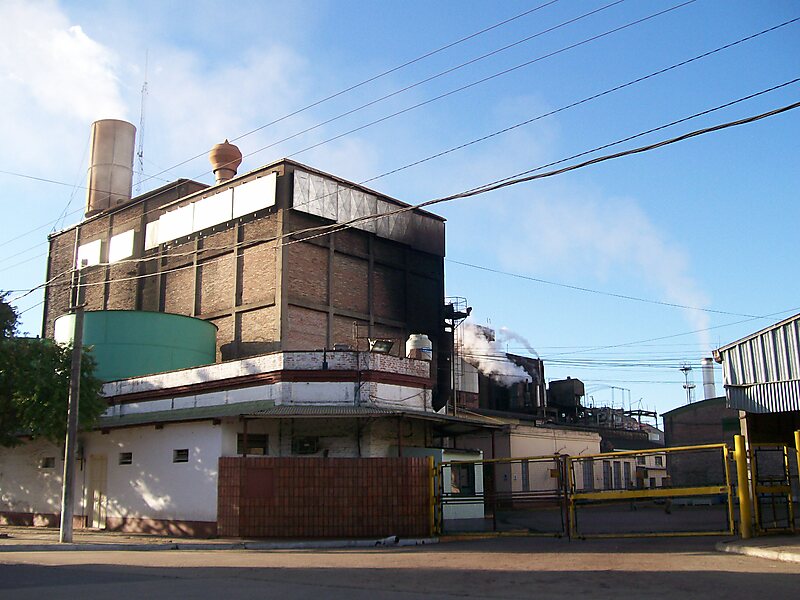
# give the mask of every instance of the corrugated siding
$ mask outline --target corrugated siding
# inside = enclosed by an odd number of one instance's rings
[[[721,350],[728,406],[735,409],[758,413],[800,410],[800,315]]]
[[[768,413],[792,411],[800,411],[800,380],[736,387],[728,387],[726,391],[728,407],[752,413]]]

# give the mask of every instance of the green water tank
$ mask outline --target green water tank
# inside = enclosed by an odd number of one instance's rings
[[[97,363],[96,376],[103,381],[110,381],[215,363],[216,354],[216,337],[217,327],[210,322],[188,316],[158,312],[111,310],[107,311],[86,311],[84,317],[83,344],[92,348],[92,353]],[[75,315],[67,314],[55,320],[54,339],[60,343],[70,343],[73,338]]]

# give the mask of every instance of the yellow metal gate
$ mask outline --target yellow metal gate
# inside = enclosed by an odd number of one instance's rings
[[[736,452],[724,444],[672,447],[577,456],[553,455],[490,460],[445,462],[431,469],[432,502],[435,506],[433,530],[439,534],[482,533],[488,532],[577,537],[581,538],[706,535],[733,535],[738,527],[743,537],[750,537],[754,525],[755,533],[796,531],[796,500],[800,493],[800,431],[796,432],[796,448],[775,444],[752,444],[747,451],[743,436],[736,436]]]
[[[734,530],[733,493],[730,476],[729,453],[725,443],[698,446],[676,447],[637,451],[626,451],[567,458],[570,535],[575,538],[733,534]]]
[[[785,445],[767,444],[750,444],[750,461],[755,525],[757,533],[791,532],[795,529],[790,456],[796,454],[796,450]]]

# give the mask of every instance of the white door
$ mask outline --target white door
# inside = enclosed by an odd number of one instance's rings
[[[107,455],[92,455],[89,458],[89,481],[87,489],[87,493],[88,523],[90,527],[103,530],[106,526],[106,516],[107,494],[106,488],[107,482]]]

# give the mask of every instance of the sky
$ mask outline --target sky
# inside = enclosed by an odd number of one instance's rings
[[[559,166],[649,144],[792,104],[800,100],[800,50],[800,20],[800,1],[675,0],[439,1],[315,0],[235,2],[113,1],[102,3],[0,0],[0,204],[0,288],[16,301],[23,332],[40,333],[42,290],[23,295],[45,281],[47,234],[78,223],[83,212],[90,124],[101,118],[123,118],[139,127],[146,74],[143,192],[182,177],[212,183],[206,152],[224,138],[233,139],[245,155],[240,174],[286,156],[413,204],[460,192],[582,154]],[[577,377],[585,382],[590,403],[666,411],[687,403],[682,366],[689,365],[697,399],[702,398],[700,359],[718,347],[799,312],[800,113],[799,109],[741,126],[434,207],[447,221],[446,294],[467,298],[474,322],[512,331],[506,350],[527,355],[531,346],[544,360],[547,379]],[[777,86],[782,87],[696,117],[690,117]],[[613,143],[677,121],[681,122],[618,144]],[[386,174],[446,151],[444,155]]]

